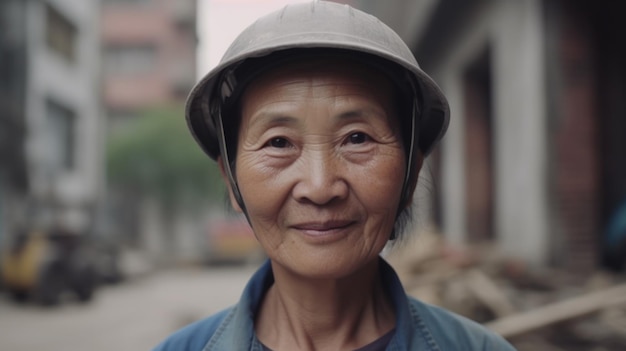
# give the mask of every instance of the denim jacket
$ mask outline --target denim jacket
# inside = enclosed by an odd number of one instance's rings
[[[489,331],[477,323],[438,307],[426,304],[406,295],[398,277],[392,267],[381,258],[380,263],[383,282],[388,289],[396,314],[396,332],[385,350],[392,351],[408,350],[423,351],[470,351],[479,350],[516,351],[513,347],[501,337]],[[179,351],[262,351],[262,346],[254,331],[254,315],[265,293],[274,281],[271,266],[268,260],[252,277],[245,288],[240,300],[236,305],[186,327],[173,334],[154,349],[154,351],[174,350]]]

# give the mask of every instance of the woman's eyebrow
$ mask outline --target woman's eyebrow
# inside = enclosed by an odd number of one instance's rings
[[[276,126],[294,126],[301,123],[300,119],[297,118],[284,113],[280,111],[269,111],[262,111],[251,118],[248,124],[248,128],[251,129],[261,125],[264,128],[268,128]],[[370,107],[350,109],[337,114],[336,118],[342,122],[359,121],[359,120],[363,121],[375,119],[379,117],[387,118],[388,116],[385,109]]]

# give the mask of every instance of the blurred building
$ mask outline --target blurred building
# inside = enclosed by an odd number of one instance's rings
[[[128,122],[141,116],[145,110],[178,104],[182,106],[196,79],[196,50],[198,41],[196,27],[197,0],[103,0],[100,22],[101,31],[103,84],[102,89],[102,103],[107,119],[109,133],[115,133],[124,129]],[[163,216],[163,205],[156,200],[143,197],[139,194],[120,193],[113,189],[108,190],[111,223],[109,228],[129,246],[152,253],[155,258],[168,260],[173,256],[181,256],[180,252],[199,251],[195,236],[201,233],[194,228],[186,229],[190,222],[175,215]],[[174,221],[181,224],[166,223]]]
[[[26,63],[26,47],[25,43],[26,29],[25,21],[26,11],[26,5],[22,0],[7,1],[0,2],[0,254],[7,239],[7,233],[13,230],[12,216],[9,212],[16,198],[24,198],[27,190],[26,165],[24,146],[26,134],[24,114]]]
[[[2,30],[0,37],[0,47],[2,60],[0,86],[0,141],[1,158],[0,201],[4,202],[0,215],[0,226],[9,234],[18,226],[29,227],[62,224],[78,231],[88,230],[93,216],[93,210],[101,187],[102,159],[98,95],[98,34],[96,26],[98,8],[98,0],[62,0],[16,1],[1,1],[0,23]]]
[[[453,0],[392,1],[356,0],[352,4],[377,16],[394,28],[410,46],[424,70],[433,76],[449,98],[452,112],[451,125],[443,143],[428,165],[433,175],[434,215],[452,242],[471,242],[494,241],[506,254],[540,265],[552,264],[583,272],[599,267],[604,249],[606,225],[612,214],[626,198],[626,67],[626,47],[623,43],[626,26],[617,2],[607,1],[534,0],[514,1],[479,0],[475,1]]]
[[[196,48],[197,44],[196,23],[196,0],[102,0],[101,27],[103,62],[103,104],[112,129],[124,124],[124,121],[137,116],[143,109],[173,102],[182,103],[195,82],[196,76]]]

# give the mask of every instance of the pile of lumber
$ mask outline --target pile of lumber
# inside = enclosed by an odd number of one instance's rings
[[[449,246],[436,231],[420,231],[414,240],[399,245],[387,254],[387,258],[397,271],[408,293],[425,302],[441,306],[479,322],[511,341],[518,350],[548,351],[569,350],[626,350],[626,272],[619,275],[600,271],[582,275],[555,269],[532,267],[503,255],[490,245],[479,245],[460,248]]]

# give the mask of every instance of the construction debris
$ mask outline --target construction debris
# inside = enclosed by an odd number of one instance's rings
[[[626,274],[618,275],[600,271],[586,276],[552,268],[529,267],[523,263],[502,255],[489,245],[473,246],[459,248],[448,245],[436,231],[421,232],[414,241],[403,243],[402,248],[396,248],[388,259],[397,271],[408,293],[428,303],[442,306],[481,323],[509,340],[519,350],[547,351],[572,350],[588,350],[599,351],[626,350]]]
[[[528,311],[493,321],[486,324],[487,327],[495,331],[504,337],[511,337],[524,334],[533,330],[548,326],[556,323],[581,317],[591,313],[602,311],[612,307],[619,307],[626,304],[626,284],[622,284],[605,290],[594,292],[557,302]]]

